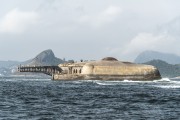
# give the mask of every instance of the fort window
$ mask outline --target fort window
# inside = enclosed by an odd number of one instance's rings
[[[79,73],[81,73],[81,69],[80,68]]]
[[[77,70],[76,68],[76,72],[77,74]]]
[[[75,73],[76,72],[74,68],[73,73]]]

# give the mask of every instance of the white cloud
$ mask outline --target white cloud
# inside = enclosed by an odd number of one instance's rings
[[[94,27],[97,28],[102,26],[108,23],[110,23],[114,21],[119,15],[122,11],[123,10],[119,8],[121,7],[113,6],[109,6],[108,8],[103,11],[102,12],[91,15],[85,15],[80,18],[80,22],[83,23],[87,23],[89,26],[89,24]]]
[[[133,56],[134,59],[139,53],[140,53],[146,50],[152,50],[164,52],[170,53],[173,52],[171,53],[175,52],[174,53],[178,52],[177,49],[173,49],[178,47],[176,45],[175,43],[179,42],[174,38],[172,36],[163,34],[155,35],[151,33],[141,33],[139,34],[127,44],[122,52],[123,55],[129,56]]]
[[[38,19],[38,15],[37,13],[33,11],[29,12],[20,11],[20,10],[16,8],[9,12],[1,19],[0,24],[0,32],[11,33],[20,33],[24,32],[27,28],[31,26],[31,25],[36,23]]]

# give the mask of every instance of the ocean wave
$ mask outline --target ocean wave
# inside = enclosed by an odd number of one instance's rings
[[[105,82],[101,81],[103,82],[99,81],[97,82],[96,83],[96,84],[101,85],[117,85],[119,83],[117,82],[113,82],[103,81]]]
[[[172,80],[169,78],[163,78],[160,80],[156,80],[153,82],[158,83],[160,83],[152,86],[165,89],[173,89],[180,88],[180,81],[176,80]],[[159,86],[159,84],[160,84],[160,85]]]
[[[157,86],[153,86],[155,87],[167,89],[173,89],[180,88],[180,85],[159,85]]]
[[[96,80],[89,80],[83,81],[85,80],[81,81],[81,83],[84,82],[91,82],[95,83],[99,85],[115,85],[127,83],[129,84],[130,83],[134,84],[132,83],[139,83],[137,84],[141,83],[139,84],[144,83],[148,83],[152,84],[150,83],[156,84],[156,82],[159,86],[159,84],[166,84],[167,86],[167,87],[164,86],[162,85],[163,87],[161,88],[168,88],[169,85],[173,85],[172,84],[174,85],[170,87],[169,88],[176,88],[180,87],[177,85],[180,85],[180,81],[176,81],[172,80],[169,78],[163,78],[159,80],[147,81],[142,81],[138,80],[140,81],[136,80],[137,81],[132,80],[128,80],[118,81],[119,80],[110,81]]]
[[[153,80],[153,82],[169,82],[173,81],[168,78],[163,78],[159,80]]]
[[[131,83],[141,83],[139,82],[145,83],[145,81],[139,81],[127,80],[117,81],[119,80],[109,81],[102,81],[98,80],[100,81],[95,81],[96,84],[101,85],[121,85],[126,83],[130,84]],[[146,82],[148,82],[147,80]]]
[[[170,82],[175,83],[179,82],[180,83],[179,81],[173,81],[168,78],[163,78],[159,80],[147,81],[142,81],[138,80],[140,81],[136,80],[137,81],[133,80],[126,80],[128,79],[124,80],[119,81],[121,80],[107,80],[109,81],[103,80],[80,80],[74,81],[72,82],[76,84],[89,83],[94,83],[100,85],[116,85],[126,83],[172,83]]]
[[[43,79],[39,78],[41,79],[34,79],[36,78],[32,79],[34,78],[30,79],[22,78],[24,79],[20,78],[22,79],[18,78],[12,78],[14,79],[10,78],[12,79],[0,79],[0,81],[15,81],[13,82],[20,81],[50,81],[52,79]]]

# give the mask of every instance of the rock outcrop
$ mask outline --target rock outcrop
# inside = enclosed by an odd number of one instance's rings
[[[46,50],[37,55],[36,57],[23,63],[25,65],[30,65],[30,66],[34,65],[39,66],[56,66],[60,64],[66,62],[64,61],[63,60],[56,57],[55,56],[52,50],[51,49],[47,49],[49,50]]]

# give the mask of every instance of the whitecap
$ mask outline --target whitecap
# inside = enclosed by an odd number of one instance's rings
[[[73,83],[78,84],[82,83],[83,82],[77,81],[73,81]]]
[[[170,82],[172,81],[168,78],[163,78],[159,80],[153,80],[153,82]]]
[[[96,82],[96,84],[101,85],[118,85],[113,83],[108,82],[110,83],[106,82]]]
[[[180,88],[180,85],[157,85],[159,86],[155,86],[155,87],[167,89],[173,89]]]
[[[149,82],[153,82],[151,81],[142,81],[138,80],[140,81],[136,80],[124,80],[121,82],[123,82],[136,83],[142,83]]]
[[[174,88],[180,88],[180,81],[171,80],[170,78],[163,78],[159,80],[156,80],[152,81],[159,84],[155,85],[152,85],[155,87],[167,89],[174,89],[172,88],[176,89]],[[160,84],[162,85],[159,85]]]
[[[178,84],[180,84],[180,81],[176,81],[172,80],[171,83]]]
[[[137,82],[141,82],[143,81],[139,81],[125,80],[122,81],[118,80],[120,81],[116,80],[112,81],[113,80],[107,81],[102,81],[98,80],[97,82],[97,80],[93,82],[99,85],[120,85],[121,84],[122,85],[124,83],[132,83]]]

